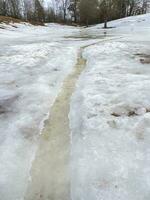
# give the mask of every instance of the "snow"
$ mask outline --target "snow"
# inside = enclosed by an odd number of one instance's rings
[[[150,55],[150,28],[149,24],[150,20],[150,14],[141,16],[132,17],[111,22],[110,25],[116,26],[116,29],[106,30],[106,35],[113,35],[116,33],[120,37],[93,45],[85,49],[83,55],[87,60],[87,67],[80,77],[76,90],[72,98],[70,115],[69,115],[72,132],[71,173],[71,191],[73,200],[134,200],[148,200],[150,191],[150,171],[149,167],[150,163],[150,138],[149,134],[150,130],[150,79],[149,81],[150,72],[149,63],[145,64],[141,63],[141,57],[145,55]],[[101,25],[97,25],[84,31],[92,35],[100,35],[104,30],[100,29]],[[141,19],[141,24],[138,20]]]
[[[150,82],[149,78],[150,72],[149,64],[150,60],[150,14],[138,16],[112,21],[108,25],[115,28],[104,30],[101,24],[84,29],[54,24],[48,24],[44,27],[38,26],[33,26],[25,23],[19,24],[0,24],[0,143],[0,193],[3,200],[22,200],[30,177],[30,171],[38,143],[38,137],[42,130],[45,121],[50,113],[50,109],[61,89],[62,84],[65,78],[72,71],[76,61],[79,48],[84,46],[83,55],[87,62],[87,67],[80,77],[71,100],[70,111],[69,115],[71,131],[71,190],[72,200],[149,200],[150,186],[150,172],[149,168],[150,162],[150,139],[149,135],[150,129],[150,95],[149,90]]]
[[[20,25],[16,24],[17,28],[13,27],[10,25],[3,25],[4,29],[0,29],[0,134],[0,169],[1,173],[0,178],[0,193],[3,200],[21,200],[26,189],[32,162],[37,146],[37,138],[43,126],[43,122],[48,116],[51,107],[61,88],[64,79],[73,69],[76,62],[78,49],[74,46],[71,46],[69,43],[64,46],[63,41],[61,44],[60,40],[64,40],[63,36],[69,34],[75,31],[74,28],[65,27],[53,24],[46,27],[36,27],[25,24]]]

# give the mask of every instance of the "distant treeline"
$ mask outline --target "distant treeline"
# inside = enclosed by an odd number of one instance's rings
[[[32,21],[44,23],[45,22],[54,22],[71,23],[85,25],[94,24],[102,22],[105,22],[105,26],[107,26],[107,21],[115,19],[123,18],[123,17],[135,15],[142,14],[146,13],[149,5],[149,0],[52,0],[50,5],[45,5],[44,1],[40,0],[0,0],[0,15],[13,17],[27,21]]]

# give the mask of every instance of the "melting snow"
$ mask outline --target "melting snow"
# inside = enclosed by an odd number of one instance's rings
[[[37,138],[43,126],[43,122],[47,118],[50,108],[59,92],[64,79],[72,70],[76,62],[77,54],[77,47],[66,44],[64,47],[64,44],[58,41],[64,40],[63,36],[79,30],[78,29],[71,28],[55,25],[49,25],[49,27],[38,27],[30,26],[25,24],[21,25],[16,24],[17,28],[6,25],[2,25],[5,29],[0,30],[0,134],[0,169],[1,173],[0,178],[0,195],[3,200],[20,200],[23,196],[27,186],[31,165],[37,145]]]
[[[83,45],[93,43],[94,39],[106,36],[112,37],[112,41],[104,41],[84,49],[84,56],[87,60],[87,68],[81,76],[71,102],[70,121],[70,125],[72,130],[71,179],[72,200],[149,200],[150,186],[150,172],[149,168],[150,162],[150,139],[149,135],[150,129],[150,95],[149,91],[150,83],[149,77],[150,73],[149,65],[148,61],[150,53],[150,25],[150,14],[132,17],[111,22],[109,24],[113,29],[105,30],[101,29],[102,25],[98,25],[87,29],[82,29],[52,24],[45,27],[36,27],[26,24],[0,25],[0,142],[0,193],[3,200],[21,200],[25,192],[29,176],[29,172],[37,145],[37,138],[43,126],[43,122],[47,118],[49,110],[60,90],[64,78],[71,72],[76,61],[78,48]],[[90,36],[85,40],[81,38],[73,38],[74,36],[85,35]]]
[[[150,129],[150,69],[149,64],[142,64],[140,61],[140,55],[146,54],[150,55],[150,30],[149,26],[150,18],[150,14],[142,16],[133,17],[112,22],[109,24],[116,27],[116,29],[106,30],[106,34],[113,34],[117,33],[121,37],[112,41],[106,41],[84,49],[84,56],[87,60],[87,68],[81,76],[78,82],[76,91],[72,98],[70,117],[70,125],[72,129],[72,161],[71,181],[72,199],[77,200],[149,200],[150,186],[150,135],[149,137]],[[101,34],[104,30],[100,29],[101,25],[89,28],[86,30],[92,34]],[[132,32],[130,26],[133,25]]]

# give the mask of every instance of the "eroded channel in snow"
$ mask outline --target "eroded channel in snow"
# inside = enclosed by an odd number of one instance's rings
[[[64,80],[63,86],[60,93],[56,99],[51,109],[49,119],[46,120],[44,129],[39,139],[39,144],[35,159],[32,166],[31,173],[31,179],[29,182],[27,191],[25,197],[26,200],[30,200],[39,199],[43,200],[47,199],[66,200],[71,200],[71,195],[70,191],[71,187],[70,166],[70,132],[69,120],[68,116],[70,111],[70,99],[75,89],[76,83],[81,73],[86,66],[86,59],[82,55],[84,49],[95,44],[101,42],[98,40],[93,40],[86,42],[79,42],[83,45],[80,49],[78,56],[77,62],[72,73]],[[101,36],[101,41],[103,38]]]
[[[150,55],[149,41],[149,37],[142,39],[140,35],[135,34],[134,38],[130,36],[126,38],[104,43],[100,43],[85,49],[84,56],[87,60],[87,67],[78,82],[76,91],[72,98],[70,117],[70,124],[72,131],[72,138],[71,163],[72,167],[71,174],[71,190],[72,200],[127,200],[148,200],[150,189],[150,171],[149,167],[150,163],[150,149],[149,145],[150,141],[149,133],[150,129],[150,95],[149,91],[150,83],[149,77],[150,73],[149,63],[142,63],[140,55]],[[127,41],[130,37],[130,42]]]
[[[17,29],[13,28],[6,30],[0,30],[0,77],[0,156],[0,169],[1,173],[0,178],[0,194],[3,200],[20,200],[23,196],[28,183],[29,173],[36,148],[37,138],[42,127],[44,119],[46,118],[51,106],[53,103],[60,90],[65,77],[71,72],[76,62],[77,54],[77,48],[70,45],[65,45],[54,41],[58,37],[60,41],[59,34],[63,34],[63,29],[57,34],[59,27],[52,29],[53,34],[49,35],[49,29],[41,27],[41,36],[39,32],[37,37],[37,34],[33,27],[25,27]],[[71,34],[72,30],[67,30]],[[56,35],[56,38],[52,37],[52,35]]]
[[[67,190],[71,188],[72,200],[127,200],[149,200],[150,177],[149,164],[149,119],[149,104],[150,100],[149,93],[149,57],[150,53],[149,42],[149,30],[150,15],[144,15],[110,22],[110,26],[116,26],[116,28],[105,31],[101,29],[102,25],[91,27],[87,29],[81,29],[51,24],[46,27],[39,27],[20,25],[17,29],[7,25],[3,25],[5,29],[0,30],[0,145],[0,168],[1,172],[0,179],[0,193],[3,200],[21,200],[27,188],[29,173],[37,144],[37,137],[42,127],[44,118],[48,117],[47,113],[51,111],[50,107],[55,103],[52,109],[52,120],[46,122],[44,132],[41,136],[39,149],[31,171],[31,182],[28,186],[28,197],[35,200],[35,194],[41,199],[46,197],[51,199],[51,195],[56,199]],[[72,70],[77,58],[77,50],[85,44],[87,48],[84,52],[84,57],[87,61],[87,68],[81,76],[71,102],[70,125],[72,130],[71,157],[71,176],[68,182],[68,171],[66,167],[65,152],[69,155],[68,128],[68,107],[69,103],[67,91],[73,90],[67,86],[73,83],[64,83],[65,86],[55,102],[56,97],[59,93],[64,80]],[[92,47],[87,46],[92,43],[96,43],[99,38],[107,36],[111,38],[111,35],[124,35],[124,38],[109,42],[97,44]],[[64,123],[59,123],[59,119],[63,118],[63,106],[60,102],[65,102],[66,114]],[[52,136],[56,135],[52,141],[49,135],[49,128],[54,130]],[[58,137],[59,133],[67,133],[67,137]],[[63,185],[59,182],[61,176]],[[54,173],[51,177],[51,168]],[[69,186],[64,184],[65,179]],[[63,100],[64,94],[67,99]],[[55,125],[53,128],[51,121]],[[41,172],[37,170],[42,168]],[[52,182],[54,187],[50,186]],[[51,155],[47,154],[47,150]],[[64,127],[67,127],[65,132]]]
[[[16,25],[21,27],[16,28],[6,25],[5,29],[0,30],[1,37],[0,40],[0,91],[0,130],[1,134],[0,139],[1,146],[0,147],[0,168],[1,172],[0,179],[0,193],[4,200],[14,200],[23,198],[25,192],[28,184],[28,180],[30,176],[30,171],[32,163],[37,147],[37,139],[40,132],[43,127],[43,122],[48,116],[49,111],[61,89],[63,81],[72,70],[75,65],[77,57],[77,53],[80,46],[94,42],[96,40],[86,41],[66,40],[63,36],[80,34],[78,29],[56,25],[50,25],[47,27],[36,27],[24,25]]]
[[[40,142],[36,156],[32,166],[31,175],[31,180],[29,183],[27,192],[25,196],[26,200],[42,199],[43,200],[47,199],[48,200],[54,199],[61,200],[70,200],[70,134],[69,121],[68,117],[70,105],[70,99],[75,87],[76,82],[80,74],[86,65],[86,60],[82,58],[82,53],[81,49],[78,55],[77,63],[73,71],[65,80],[60,93],[51,109],[50,115],[49,119],[45,123],[45,127],[40,137]]]

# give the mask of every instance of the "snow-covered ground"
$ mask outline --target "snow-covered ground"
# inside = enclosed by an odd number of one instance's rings
[[[101,34],[105,32],[106,35],[118,35],[121,39],[113,39],[112,41],[102,42],[85,49],[83,54],[87,61],[87,67],[80,77],[78,82],[76,91],[72,98],[70,117],[70,123],[72,130],[72,159],[71,163],[72,167],[72,186],[72,200],[149,200],[150,196],[150,128],[150,49],[150,14],[146,15],[127,18],[109,23],[109,26],[113,26],[117,28],[106,30],[102,30],[100,25],[83,30],[90,35]]]
[[[36,140],[43,125],[44,120],[48,115],[49,110],[60,90],[64,79],[72,70],[76,62],[78,48],[69,44],[63,45],[65,44],[58,41],[64,40],[63,36],[70,35],[76,31],[74,28],[64,27],[53,24],[48,27],[37,27],[26,25],[15,24],[18,28],[6,25],[1,25],[4,29],[0,29],[0,173],[0,199],[5,200],[20,200],[26,188],[29,176],[29,172],[36,147]]]
[[[149,200],[150,186],[150,171],[148,167],[150,164],[150,139],[149,135],[150,129],[150,82],[149,78],[150,72],[150,14],[132,17],[111,22],[108,25],[115,28],[104,30],[101,25],[94,26],[86,29],[70,27],[53,24],[42,27],[37,27],[27,24],[18,24],[10,25],[0,24],[0,172],[0,199],[5,200],[22,200],[27,187],[32,161],[34,157],[37,146],[37,138],[43,126],[43,122],[48,116],[51,107],[61,89],[62,84],[65,78],[72,71],[76,61],[79,48],[84,46],[83,55],[87,62],[87,68],[82,74],[77,84],[77,87],[71,101],[71,110],[69,115],[72,132],[71,173],[71,180],[72,200]],[[85,47],[85,46],[94,43],[98,43],[94,45]]]

